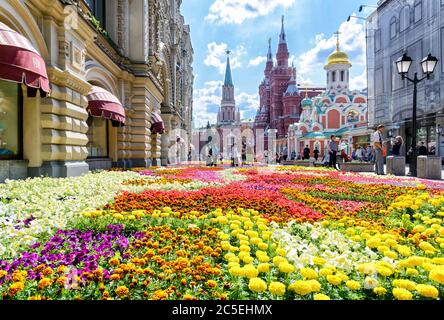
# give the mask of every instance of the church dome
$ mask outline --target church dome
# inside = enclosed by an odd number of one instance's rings
[[[344,52],[340,50],[339,41],[340,40],[338,40],[336,48],[336,51],[331,54],[328,58],[326,67],[329,67],[336,64],[340,64],[352,66],[351,65],[348,55]]]
[[[312,105],[312,100],[310,98],[306,97],[301,101],[302,108],[303,107],[311,107]]]

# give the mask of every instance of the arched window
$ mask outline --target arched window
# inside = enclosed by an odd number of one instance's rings
[[[397,33],[397,20],[394,16],[391,20],[390,25],[390,38],[392,39],[396,37]]]
[[[23,150],[23,123],[22,119],[23,115],[22,89],[20,84],[12,82],[0,80],[0,159],[18,159],[22,158]]]
[[[401,32],[407,29],[410,25],[410,6],[405,6],[402,10],[400,14],[400,30]]]
[[[422,18],[422,0],[416,0],[414,7],[414,21],[415,23],[419,22]]]
[[[336,80],[336,71],[333,71],[332,74],[332,82],[335,82]]]

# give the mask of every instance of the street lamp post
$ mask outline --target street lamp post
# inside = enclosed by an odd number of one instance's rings
[[[418,73],[415,73],[413,80],[407,76],[413,61],[407,54],[402,55],[396,62],[397,69],[403,80],[406,79],[414,85],[413,100],[413,120],[412,131],[413,129],[412,138],[412,158],[410,162],[410,170],[409,175],[415,177],[417,176],[417,85],[421,82],[426,79],[430,79],[431,74],[433,74],[438,63],[438,59],[430,54],[421,61],[421,65],[425,76],[421,78],[418,78]]]

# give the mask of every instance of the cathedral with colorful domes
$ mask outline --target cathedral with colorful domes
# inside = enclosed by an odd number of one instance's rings
[[[342,144],[348,146],[348,153],[352,152],[353,148],[360,146],[366,146],[369,142],[367,97],[366,93],[358,90],[350,90],[349,84],[350,78],[350,69],[352,65],[347,54],[340,50],[339,37],[339,32],[338,35],[336,49],[328,58],[327,63],[324,68],[326,72],[327,80],[327,89],[319,95],[315,97],[310,97],[307,93],[301,103],[302,113],[299,120],[289,126],[288,135],[288,144],[289,154],[294,151],[298,154],[308,145],[311,151],[318,149],[323,157],[328,141],[333,134],[342,141]]]

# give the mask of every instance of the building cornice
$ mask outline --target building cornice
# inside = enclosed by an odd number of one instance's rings
[[[47,68],[48,77],[51,83],[60,86],[69,88],[85,96],[86,95],[91,92],[91,88],[92,88],[90,84],[84,80],[76,76],[68,70],[63,71],[56,67],[50,67]]]

